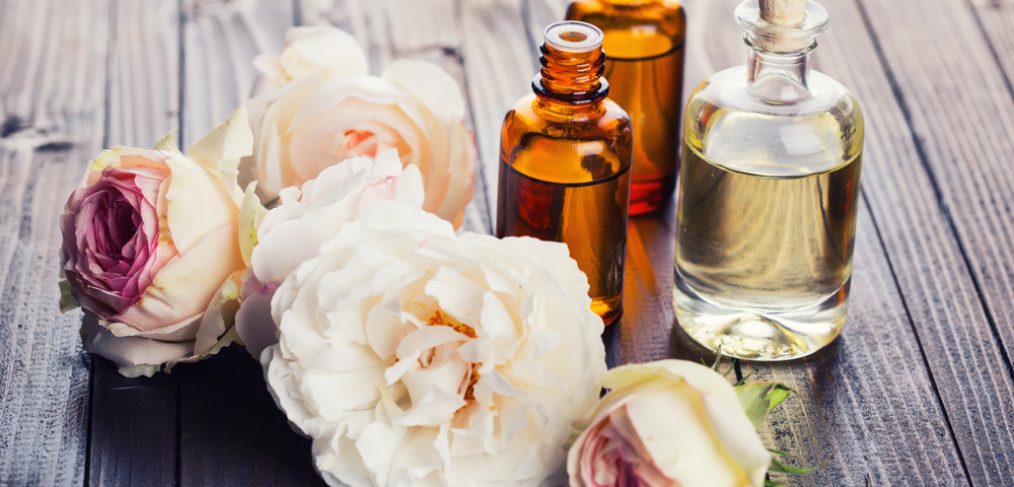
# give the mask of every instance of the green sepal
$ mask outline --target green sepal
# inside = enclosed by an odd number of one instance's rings
[[[769,470],[771,472],[785,473],[791,475],[806,475],[814,471],[817,467],[794,467],[783,463],[776,458],[773,458]]]
[[[73,295],[70,284],[67,280],[63,279],[59,281],[60,295],[60,309],[62,313],[78,308],[80,304]]]
[[[736,393],[748,417],[755,426],[761,425],[767,414],[789,397],[794,391],[783,384],[771,382],[757,382],[746,384],[740,384],[735,386]]]

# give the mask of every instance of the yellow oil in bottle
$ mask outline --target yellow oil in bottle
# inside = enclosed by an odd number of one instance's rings
[[[755,173],[744,172],[743,164],[734,170],[701,156],[692,146],[685,146],[681,176],[684,180],[679,206],[676,254],[678,312],[688,334],[716,349],[734,351],[743,358],[792,356],[802,350],[815,350],[835,339],[845,319],[851,274],[861,160],[861,153],[826,171],[803,175],[765,174],[762,167],[754,167]],[[771,323],[764,316],[799,309],[795,318],[781,316],[777,334],[768,333]],[[695,326],[720,323],[724,326]]]

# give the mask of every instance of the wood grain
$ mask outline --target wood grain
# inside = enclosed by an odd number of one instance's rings
[[[1009,73],[1002,70],[1014,61],[1008,32],[1001,34],[1005,21],[1008,26],[1014,17],[1014,3],[993,1],[993,8],[971,10],[966,2],[934,1],[861,1],[861,6],[878,41],[878,51],[900,96],[903,113],[909,120],[937,197],[945,210],[951,233],[955,234],[974,279],[993,332],[999,335],[1008,375],[1014,377],[1014,298],[1014,213],[1010,199],[1014,192],[1014,173],[1011,169],[1014,152],[1014,91]],[[912,25],[902,33],[889,19],[904,15]],[[1014,476],[1013,453],[999,471]],[[986,36],[980,30],[987,25]]]
[[[90,429],[88,486],[143,485],[173,485],[176,480],[178,455],[177,444],[177,399],[178,375],[158,374],[151,378],[128,379],[120,375],[112,363],[100,357],[92,357],[93,370]]]
[[[161,135],[179,127],[179,9],[177,3],[157,0],[116,1],[110,13],[110,31],[107,66],[109,81],[106,95],[107,117],[104,146],[119,144],[138,147],[151,147]],[[94,486],[117,485],[166,485],[175,482],[177,459],[177,379],[160,373],[152,378],[129,379],[122,377],[111,363],[99,357],[93,357],[88,482]]]
[[[969,0],[974,10],[975,21],[986,36],[989,44],[989,52],[996,60],[1003,70],[1008,91],[1014,96],[1014,51],[1014,0]]]
[[[98,151],[104,115],[103,99],[109,3],[101,0],[68,3],[44,0],[32,2],[0,2],[0,162],[0,283],[0,482],[11,485],[82,485],[86,475],[89,360],[82,352],[78,335],[80,313],[61,315],[57,306],[60,235],[58,219],[69,192],[79,183],[84,166]]]
[[[244,348],[233,346],[224,350],[218,355],[198,364],[181,367],[174,375],[178,374],[181,398],[179,413],[181,417],[180,441],[181,451],[179,484],[183,485],[290,486],[325,485],[313,468],[309,440],[301,437],[292,430],[282,412],[278,410],[265,385],[260,364],[250,358]]]
[[[1010,360],[1010,344],[997,339],[1011,334],[1012,238],[1014,227],[1010,204],[1014,186],[1009,157],[1014,153],[1014,104],[971,16],[967,6],[957,2],[903,2],[836,3],[832,15],[858,26],[865,17],[874,44],[858,43],[849,29],[837,29],[843,63],[831,74],[877,85],[864,94],[867,106],[884,110],[871,117],[871,134],[886,137],[869,145],[884,150],[884,163],[874,168],[890,174],[879,178],[884,184],[866,193],[875,206],[894,267],[973,483],[984,485],[1004,483],[1014,475],[1014,388]],[[904,36],[885,22],[891,18],[907,18]],[[884,95],[889,87],[896,95],[894,101]]]
[[[279,51],[283,44],[285,32],[295,22],[291,1],[263,0],[184,0],[182,13],[184,93],[182,128],[182,141],[186,144],[194,142],[210,129],[222,121],[243,101],[250,95],[256,75],[252,60],[259,53]]]
[[[922,363],[918,337],[914,334],[905,302],[899,292],[868,204],[862,205],[850,319],[843,336],[833,347],[806,361],[787,365],[742,365],[744,373],[755,373],[757,378],[782,381],[799,392],[773,416],[765,433],[768,443],[799,456],[797,463],[821,466],[813,475],[789,480],[792,485],[912,485],[962,485],[968,483],[926,365]],[[622,362],[640,362],[673,356],[695,360],[709,356],[675,327],[671,303],[674,217],[671,207],[666,214],[633,220],[629,233],[625,315],[621,324],[619,348]],[[730,17],[736,1],[688,1],[689,29],[687,77],[688,88],[709,72],[745,62],[741,31]],[[528,12],[562,12],[562,8],[545,5],[552,0],[530,0],[536,4]],[[531,25],[544,24],[556,19],[530,20]]]

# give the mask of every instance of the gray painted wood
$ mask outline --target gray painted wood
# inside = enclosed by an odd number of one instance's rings
[[[0,2],[0,143],[0,315],[0,483],[12,485],[82,485],[86,474],[89,360],[82,352],[78,335],[80,314],[76,312],[60,315],[57,283],[60,239],[58,219],[69,192],[79,183],[83,167],[98,151],[104,114],[103,100],[109,3],[101,0],[68,3],[44,0],[29,2]]]
[[[834,31],[840,61],[831,73],[862,87],[868,110],[883,110],[870,115],[871,148],[882,150],[885,163],[874,166],[878,188],[867,187],[866,196],[876,207],[875,213],[916,328],[973,482],[982,485],[1002,484],[1014,476],[1014,394],[1008,341],[1006,348],[996,335],[1011,336],[1012,239],[1014,221],[1009,199],[1014,192],[1010,158],[1014,151],[1014,101],[1003,89],[1002,77],[966,8],[961,2],[895,2],[834,3],[832,11],[844,25],[857,26]],[[864,15],[874,41],[871,46],[850,33],[858,31]],[[903,37],[897,23],[892,28],[886,21],[905,18]],[[886,97],[889,88],[896,96]]]

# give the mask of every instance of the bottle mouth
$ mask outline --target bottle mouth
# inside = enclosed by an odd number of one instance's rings
[[[544,35],[546,45],[556,50],[573,53],[585,53],[600,50],[603,44],[604,34],[600,29],[589,23],[578,21],[561,21],[549,25],[546,29]]]
[[[816,37],[828,27],[829,15],[826,9],[812,0],[806,2],[805,16],[802,22],[796,25],[780,25],[767,22],[761,16],[759,0],[746,0],[737,7],[735,13],[738,23],[747,31],[746,40],[750,45],[762,50],[779,53],[786,53],[812,50],[816,46]]]

